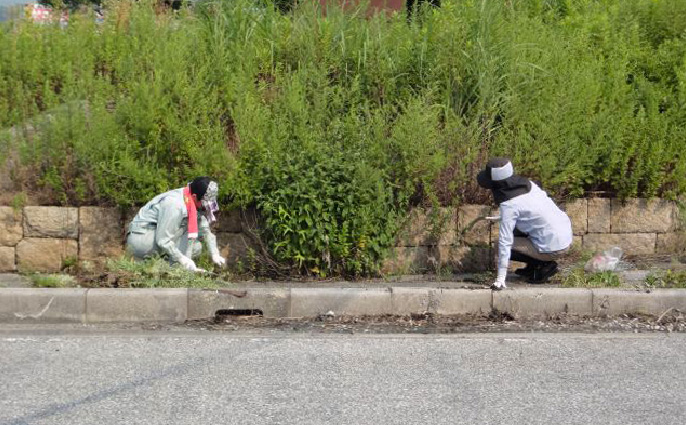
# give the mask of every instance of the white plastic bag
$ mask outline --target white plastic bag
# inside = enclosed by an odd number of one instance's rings
[[[584,270],[589,273],[593,273],[607,271],[615,271],[620,262],[621,258],[623,254],[623,250],[619,247],[616,246],[612,248],[597,254],[588,261],[585,265]]]

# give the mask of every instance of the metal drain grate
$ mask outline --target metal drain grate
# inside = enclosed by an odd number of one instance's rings
[[[263,311],[259,309],[220,309],[215,312],[215,320],[220,320],[227,317],[248,316],[263,316]]]

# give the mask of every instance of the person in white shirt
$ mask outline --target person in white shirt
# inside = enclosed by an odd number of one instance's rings
[[[187,270],[199,272],[205,271],[197,267],[193,259],[199,255],[202,248],[197,239],[204,240],[214,264],[223,267],[226,262],[219,252],[214,234],[210,231],[210,224],[216,220],[214,214],[218,209],[217,198],[219,185],[208,177],[198,177],[185,187],[169,191],[156,196],[142,208],[130,223],[127,234],[127,250],[136,260],[158,255],[166,256],[173,263],[178,263]]]
[[[573,240],[573,234],[570,219],[539,186],[526,178],[515,174],[512,163],[508,158],[497,157],[491,159],[484,170],[477,175],[477,182],[481,187],[491,190],[495,201],[499,206],[500,214],[497,279],[492,285],[492,289],[501,289],[506,287],[506,278],[509,261],[512,260],[526,263],[526,267],[515,271],[515,273],[528,279],[528,283],[544,283],[557,272],[557,260],[568,252]]]

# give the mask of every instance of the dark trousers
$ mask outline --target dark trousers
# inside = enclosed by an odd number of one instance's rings
[[[563,256],[568,252],[569,248],[550,253],[540,253],[532,243],[527,234],[520,231],[515,228],[514,233],[514,243],[511,252],[510,259],[514,261],[523,262],[529,265],[536,266],[552,262]]]

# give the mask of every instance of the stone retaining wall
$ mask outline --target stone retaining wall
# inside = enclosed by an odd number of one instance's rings
[[[493,267],[497,253],[498,229],[497,223],[486,222],[482,217],[498,214],[497,209],[480,205],[466,205],[453,209],[444,208],[438,211],[414,212],[407,225],[400,235],[393,254],[384,267],[386,271],[398,273],[431,270],[435,271],[445,268],[455,271],[482,271]],[[574,234],[574,245],[578,248],[595,252],[619,245],[626,255],[644,255],[682,253],[686,250],[686,239],[677,203],[663,200],[629,199],[624,201],[606,198],[576,199],[562,206],[570,216]]]
[[[108,258],[123,254],[125,228],[135,211],[122,211],[116,208],[28,206],[20,209],[4,206],[0,208],[0,272],[25,271],[54,272],[75,261],[88,261],[99,263]],[[498,226],[483,220],[484,216],[497,214],[497,210],[484,205],[465,205],[458,208],[444,208],[434,211],[415,210],[411,214],[407,224],[398,236],[396,247],[384,265],[384,271],[391,273],[406,273],[447,268],[456,271],[481,271],[493,266],[497,246]],[[572,220],[576,246],[595,251],[618,245],[629,255],[665,254],[684,251],[686,243],[676,203],[660,200],[631,199],[624,202],[612,199],[593,198],[577,200],[564,206]],[[221,250],[231,266],[238,267],[246,263],[251,245],[244,213],[232,211],[221,215],[214,229]]]
[[[19,209],[0,205],[0,272],[56,272],[77,261],[88,261],[96,264],[103,263],[107,258],[118,257],[124,253],[125,229],[136,211],[122,211],[118,208],[29,206]],[[236,266],[247,257],[248,245],[239,211],[226,213],[218,222],[215,231],[223,253],[232,265]]]

